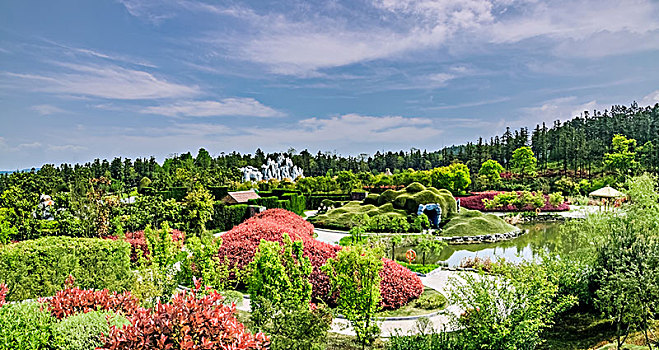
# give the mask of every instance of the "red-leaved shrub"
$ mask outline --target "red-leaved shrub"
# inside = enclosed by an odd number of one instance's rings
[[[189,292],[183,291],[172,298],[171,302],[165,304],[159,303],[152,309],[138,308],[129,319],[132,324],[119,328],[113,325],[106,339],[106,343],[102,350],[131,350],[162,349],[175,350],[184,349],[188,350],[205,349],[268,349],[269,339],[264,333],[251,334],[235,317],[235,305],[222,305],[223,296],[214,291],[204,296],[198,296],[195,291]]]
[[[110,292],[106,289],[97,291],[93,290],[84,290],[76,287],[72,287],[74,280],[70,275],[66,283],[68,288],[57,292],[55,296],[47,300],[52,315],[58,319],[64,318],[77,313],[84,313],[99,310],[120,312],[129,315],[137,309],[139,305],[139,300],[128,291],[122,293]]]
[[[341,247],[321,242],[313,238],[313,226],[294,213],[281,209],[271,209],[247,220],[226,233],[222,237],[223,242],[218,252],[219,259],[227,258],[232,278],[235,277],[235,272],[244,269],[252,260],[261,240],[282,242],[284,233],[288,233],[292,240],[301,240],[304,244],[304,255],[309,258],[311,263],[314,267],[310,277],[313,288],[313,298],[333,304],[336,295],[329,296],[331,289],[329,277],[319,269],[330,258],[334,258]],[[382,307],[390,309],[399,307],[418,297],[424,291],[420,280],[416,274],[392,261],[384,259],[385,264],[381,272],[382,280],[381,285]]]
[[[497,195],[504,192],[502,191],[488,191],[486,192],[473,192],[471,196],[460,198],[460,206],[469,209],[484,211],[516,212],[520,210],[511,205],[503,208],[486,209],[482,199],[492,200]],[[558,206],[553,206],[549,203],[549,199],[548,195],[544,195],[545,199],[545,205],[539,209],[544,212],[566,211],[569,210],[569,205],[565,202]]]
[[[2,283],[0,283],[0,307],[5,304],[6,296],[7,292],[8,294],[8,289],[6,285]]]
[[[381,293],[381,306],[385,309],[397,309],[406,304],[411,300],[417,298],[422,294],[424,287],[419,277],[408,269],[404,267],[392,260],[384,258],[383,261],[384,265],[379,274],[381,279],[380,285]]]

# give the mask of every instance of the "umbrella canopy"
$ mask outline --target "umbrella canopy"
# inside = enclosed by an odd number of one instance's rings
[[[589,196],[595,197],[610,198],[616,198],[623,197],[626,195],[625,194],[609,186],[606,186],[590,193]]]

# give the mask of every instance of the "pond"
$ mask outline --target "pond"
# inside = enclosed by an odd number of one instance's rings
[[[435,254],[426,256],[426,263],[436,263],[445,264],[451,267],[459,266],[461,261],[466,258],[490,258],[494,260],[498,258],[504,258],[508,261],[516,262],[517,261],[534,259],[540,251],[553,251],[558,237],[560,226],[563,222],[537,222],[539,223],[519,224],[520,228],[529,230],[529,232],[521,236],[511,240],[493,243],[450,245],[439,254]],[[396,249],[396,260],[405,261],[405,252],[412,247],[401,247]],[[417,263],[421,261],[421,257],[419,255]]]

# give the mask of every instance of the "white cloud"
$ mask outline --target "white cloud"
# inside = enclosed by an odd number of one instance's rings
[[[530,128],[545,121],[549,127],[555,120],[565,121],[581,115],[585,112],[591,112],[594,110],[603,110],[609,107],[595,100],[584,102],[578,101],[576,96],[569,96],[549,100],[544,102],[538,106],[523,108],[521,110],[524,117],[516,121],[511,121],[511,127],[526,126]]]
[[[639,103],[640,106],[645,106],[652,105],[652,106],[658,103],[659,103],[659,90],[655,90],[641,99]]]
[[[317,70],[394,57],[413,50],[434,49],[454,45],[481,46],[485,43],[510,44],[537,37],[552,39],[553,54],[564,56],[591,56],[595,57],[659,48],[659,22],[656,17],[657,5],[649,0],[636,0],[633,5],[615,0],[545,2],[516,0],[377,0],[372,4],[375,9],[366,9],[367,16],[357,23],[349,15],[325,16],[318,14],[294,17],[278,13],[259,14],[249,9],[223,12],[245,21],[251,28],[249,33],[230,40],[218,35],[214,43],[228,49],[229,53],[239,58],[266,65],[275,73],[307,76],[317,74]],[[604,42],[614,43],[610,45],[600,45]]]
[[[197,117],[230,116],[278,117],[283,116],[285,114],[262,104],[258,101],[252,98],[227,98],[219,101],[187,101],[164,105],[147,107],[141,110],[141,113],[156,114],[173,117],[182,117],[186,116]]]
[[[68,72],[55,73],[48,75],[9,73],[4,74],[30,83],[28,87],[38,91],[62,94],[68,94],[97,97],[111,99],[132,100],[187,97],[196,95],[200,93],[198,86],[188,86],[170,82],[144,71],[128,69],[115,65],[87,65],[67,63],[58,63],[58,65],[68,70]]]
[[[66,111],[58,107],[52,105],[45,104],[41,105],[36,105],[29,108],[35,111],[39,114],[43,116],[45,116],[55,114],[66,113]]]
[[[63,145],[48,145],[47,149],[48,151],[59,152],[79,152],[87,149],[87,147],[79,145],[67,144]]]

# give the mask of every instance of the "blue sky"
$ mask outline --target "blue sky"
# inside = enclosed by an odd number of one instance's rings
[[[107,157],[165,156],[205,147],[213,154],[232,151],[253,152],[257,147],[270,151],[310,149],[348,154],[416,148],[432,150],[502,133],[506,125],[534,127],[538,123],[569,118],[585,110],[604,109],[613,104],[651,104],[659,102],[659,2],[650,0],[543,1],[535,0],[382,0],[324,1],[202,1],[198,0],[46,1],[21,0],[0,3],[0,170],[30,167],[45,163],[80,162]]]

